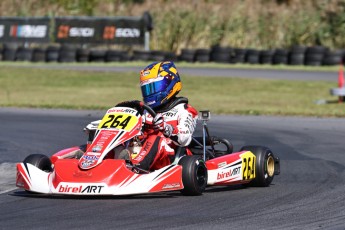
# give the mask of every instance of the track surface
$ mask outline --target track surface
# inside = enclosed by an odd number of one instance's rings
[[[272,185],[267,188],[217,187],[208,188],[202,196],[194,197],[185,197],[176,192],[148,196],[91,198],[30,196],[19,190],[5,191],[13,189],[15,177],[14,163],[22,160],[30,153],[45,153],[49,155],[60,149],[85,142],[85,137],[81,130],[85,124],[102,116],[102,112],[50,110],[12,109],[0,108],[1,131],[0,140],[0,229],[144,229],[345,229],[345,171],[344,141],[345,137],[345,119],[295,118],[235,116],[212,116],[209,126],[213,134],[229,138],[237,150],[242,146],[248,144],[259,144],[269,146],[281,159],[281,175],[275,177]]]
[[[325,81],[331,81],[336,82],[338,79],[338,75],[336,72],[328,71],[308,71],[296,70],[262,69],[255,69],[233,68],[206,68],[199,67],[195,68],[191,67],[178,67],[179,72],[182,76],[186,75],[197,76],[229,77],[250,78],[280,79],[291,80],[295,80],[312,81],[316,80]],[[36,67],[34,68],[57,69],[74,70],[85,71],[108,72],[134,72],[138,73],[146,66],[130,67],[108,66],[101,65],[103,66],[89,65],[91,66],[83,65],[67,65],[63,64],[55,65],[39,65],[29,65],[17,66],[23,68],[29,68]]]

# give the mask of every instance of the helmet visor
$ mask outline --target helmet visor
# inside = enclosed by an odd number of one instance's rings
[[[166,90],[169,85],[171,81],[172,80],[166,77],[165,77],[161,80],[157,81],[146,84],[141,86],[141,89],[143,97],[146,97],[156,93],[162,92]]]

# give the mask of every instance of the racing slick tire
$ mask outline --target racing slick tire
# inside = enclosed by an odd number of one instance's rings
[[[208,177],[206,165],[200,156],[184,156],[186,157],[182,157],[178,164],[182,166],[182,179],[184,187],[184,189],[180,191],[183,195],[187,195],[192,196],[201,195],[204,191],[207,185],[207,177]]]
[[[46,156],[42,154],[31,154],[24,159],[23,163],[29,163],[42,170],[43,171],[48,172],[52,172],[52,163],[49,157]]]
[[[255,168],[256,168],[255,172],[256,176],[248,185],[251,186],[264,187],[268,187],[271,183],[274,177],[275,173],[275,158],[272,152],[269,148],[261,146],[242,146],[241,151],[245,150],[250,151],[256,156],[256,163]]]

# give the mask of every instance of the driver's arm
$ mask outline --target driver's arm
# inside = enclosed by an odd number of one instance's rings
[[[170,137],[174,142],[180,146],[188,146],[190,143],[192,139],[192,135],[194,132],[196,125],[197,118],[198,114],[196,110],[192,107],[191,106],[186,104],[183,110],[179,111],[180,113],[180,117],[179,115],[176,129],[177,127],[177,133],[173,132],[173,133]]]

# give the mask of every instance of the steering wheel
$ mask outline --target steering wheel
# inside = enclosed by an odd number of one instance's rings
[[[138,100],[133,100],[131,101],[125,101],[120,103],[115,106],[118,107],[129,107],[135,109],[142,115],[143,115],[145,109],[152,117],[154,117],[156,116],[156,112],[150,107],[143,102]]]

